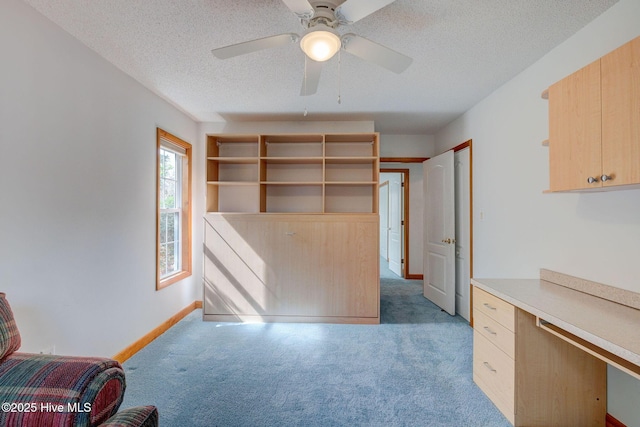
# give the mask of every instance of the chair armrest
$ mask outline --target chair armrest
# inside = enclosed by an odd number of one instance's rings
[[[116,413],[122,401],[125,388],[124,372],[118,362],[106,358],[76,357],[33,354],[16,352],[4,358],[0,364],[0,394],[5,402],[31,406],[28,411],[0,412],[0,425],[22,425],[91,426],[98,425]]]
[[[101,427],[158,427],[158,412],[156,406],[137,406],[139,407],[134,407],[123,410],[114,415],[104,423],[99,426]]]

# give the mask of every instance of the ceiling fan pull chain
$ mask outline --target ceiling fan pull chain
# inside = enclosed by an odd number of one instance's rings
[[[308,59],[306,55],[305,54],[304,63],[304,89],[305,95],[307,92],[307,63]],[[303,115],[305,117],[307,117],[308,113],[307,107],[306,104],[306,98],[305,101],[305,105]]]
[[[337,103],[341,105],[341,50],[339,50],[338,53],[338,92]]]

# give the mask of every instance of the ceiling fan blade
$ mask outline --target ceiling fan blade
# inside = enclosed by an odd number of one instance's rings
[[[302,96],[306,96],[316,94],[322,69],[322,62],[318,62],[305,57],[305,73],[300,94]]]
[[[335,12],[340,22],[347,23],[353,23],[394,2],[396,0],[347,0],[335,9]]]
[[[308,20],[312,18],[315,12],[313,6],[306,0],[283,0],[286,6],[299,18],[304,20]]]
[[[281,35],[272,36],[254,40],[231,45],[225,47],[214,49],[212,51],[213,55],[220,59],[225,59],[250,53],[260,50],[278,47],[295,42],[299,39],[298,35],[294,33],[279,34]]]
[[[407,69],[412,62],[412,58],[362,37],[350,33],[342,36],[342,44],[345,51],[358,57],[366,61],[374,63],[398,74]]]

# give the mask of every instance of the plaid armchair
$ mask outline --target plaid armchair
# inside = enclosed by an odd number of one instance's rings
[[[158,425],[158,412],[155,406],[144,406],[131,408],[116,413],[124,397],[125,385],[124,371],[118,362],[107,358],[76,357],[21,353],[17,352],[22,341],[10,307],[4,293],[0,294],[0,425],[20,427],[70,427],[75,426],[132,427],[154,427]]]

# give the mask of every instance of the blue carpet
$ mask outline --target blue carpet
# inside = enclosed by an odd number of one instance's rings
[[[161,426],[413,426],[508,427],[509,423],[472,381],[472,330],[463,318],[450,316],[422,297],[422,282],[403,280],[384,271],[381,280],[381,325],[285,324],[251,324],[203,322],[201,309],[195,311],[124,363],[127,379],[127,389],[123,407],[154,403],[159,408]]]

